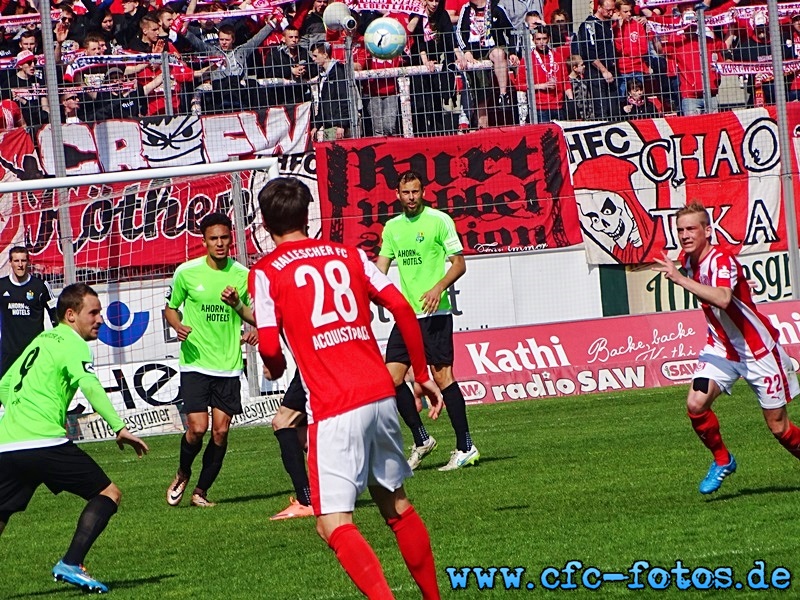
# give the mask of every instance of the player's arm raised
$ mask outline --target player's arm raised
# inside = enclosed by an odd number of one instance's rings
[[[719,308],[723,310],[727,309],[731,302],[733,297],[733,291],[731,287],[721,287],[702,284],[682,274],[672,259],[670,259],[666,253],[662,252],[662,258],[653,258],[658,265],[653,267],[653,270],[663,273],[667,279],[680,286],[696,296],[701,301]]]
[[[230,306],[238,313],[242,320],[251,325],[256,326],[255,318],[251,309],[248,305],[244,303],[240,297],[237,289],[231,286],[227,286],[221,294],[221,301]]]

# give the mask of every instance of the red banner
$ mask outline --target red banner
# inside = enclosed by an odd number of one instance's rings
[[[565,158],[566,151],[560,129],[549,125],[494,130],[490,133],[418,139],[368,139],[316,144],[317,168],[324,238],[360,247],[373,257],[378,253],[383,223],[401,211],[395,192],[399,174],[412,168],[422,176],[427,202],[453,217],[466,254],[512,252],[569,246],[581,242],[576,209]]]
[[[102,271],[121,268],[150,268],[178,264],[203,252],[198,226],[203,217],[212,212],[232,213],[231,188],[230,178],[224,174],[187,181],[149,181],[69,188],[68,200],[76,267]],[[49,271],[62,269],[64,261],[58,234],[58,214],[52,191],[38,191],[34,193],[16,194],[22,207],[25,242],[38,269]],[[247,228],[257,219],[252,202],[245,202]],[[253,198],[249,189],[251,172],[242,172],[242,187],[247,199]],[[249,252],[256,252],[249,243]]]
[[[780,183],[780,151],[774,114],[764,109],[750,109],[693,117],[676,117],[605,124],[562,123],[581,226],[586,243],[588,261],[592,264],[634,264],[650,262],[665,249],[676,257],[679,251],[673,213],[692,200],[700,200],[709,210],[712,228],[712,242],[735,254],[755,253],[786,249],[785,223]],[[800,118],[800,108],[792,103],[789,108],[790,132]]]
[[[70,124],[62,128],[67,175],[82,175],[123,170],[142,170],[142,180],[134,183],[104,184],[69,188],[67,195],[76,267],[95,270],[123,269],[158,270],[203,253],[197,226],[206,213],[220,211],[232,214],[231,175],[223,175],[167,180],[148,180],[148,167],[179,166],[226,161],[231,157],[292,153],[302,158],[307,147],[310,104],[294,107],[239,114],[152,118],[139,121],[111,120],[93,124]],[[64,264],[58,221],[58,195],[51,190],[22,193],[0,193],[0,269],[7,260],[7,247],[26,244],[38,272],[60,271]],[[53,175],[55,160],[49,125],[35,130],[16,129],[0,133],[0,182],[39,180]],[[266,182],[267,173],[241,172],[249,253],[262,253],[265,241],[253,198]]]
[[[38,170],[38,162],[34,153],[33,141],[24,128],[0,133],[0,183],[19,181],[21,174],[29,173],[33,176]],[[0,253],[5,254],[8,247],[20,240],[22,233],[22,211],[20,197],[15,194],[0,194]]]
[[[467,402],[484,403],[573,395],[597,392],[658,387],[691,381],[697,361],[696,357],[705,344],[707,327],[701,310],[693,310],[511,328],[456,332],[454,336],[456,375]],[[796,363],[800,356],[800,323],[797,319],[800,301],[760,304],[760,311],[769,318],[780,334],[780,342]]]

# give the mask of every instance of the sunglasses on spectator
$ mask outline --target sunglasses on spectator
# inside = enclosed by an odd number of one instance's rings
[[[75,95],[73,95],[65,97],[65,101],[73,100],[75,101],[79,100],[79,97]]]

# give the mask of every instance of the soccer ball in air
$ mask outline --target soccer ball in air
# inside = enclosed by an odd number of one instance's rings
[[[371,22],[366,29],[364,36],[365,46],[368,52],[373,56],[379,59],[390,59],[399,56],[403,51],[407,42],[407,34],[405,28],[397,20],[392,18],[382,17]]]

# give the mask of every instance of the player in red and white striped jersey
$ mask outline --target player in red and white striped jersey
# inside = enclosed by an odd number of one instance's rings
[[[736,470],[736,461],[723,442],[717,417],[711,409],[714,401],[722,392],[730,393],[731,386],[742,376],[757,395],[766,422],[776,439],[795,457],[800,458],[800,429],[789,420],[785,404],[800,393],[800,388],[791,361],[779,344],[777,332],[767,319],[758,312],[738,261],[728,253],[710,246],[711,229],[707,212],[701,204],[694,202],[676,212],[678,237],[683,251],[683,264],[688,275],[683,275],[665,253],[654,269],[663,273],[666,278],[681,286],[700,300],[708,325],[708,341],[700,355],[687,401],[688,414],[695,432],[714,455],[709,471],[700,485],[700,493],[707,494],[717,491],[726,477]]]
[[[698,283],[731,291],[730,304],[724,309],[705,302],[701,303],[708,325],[708,335],[707,344],[713,348],[715,353],[733,361],[757,360],[769,354],[777,343],[778,333],[766,317],[758,312],[750,292],[750,287],[742,275],[741,265],[735,257],[709,245],[708,251],[700,261],[694,265],[690,254],[684,254],[682,264],[690,278]]]
[[[352,515],[358,495],[367,488],[397,538],[399,548],[425,599],[440,598],[428,531],[404,493],[403,481],[412,474],[404,455],[394,396],[394,386],[371,330],[370,300],[392,312],[408,346],[415,372],[432,407],[429,416],[436,418],[442,406],[442,396],[429,377],[421,334],[413,309],[398,290],[359,249],[307,238],[308,209],[312,197],[306,185],[294,178],[276,178],[258,194],[264,225],[278,248],[260,260],[251,271],[249,285],[259,337],[259,351],[272,379],[281,376],[286,366],[279,339],[281,333],[292,351],[308,394],[308,458],[312,506],[317,519],[317,529],[359,589],[370,598],[393,598],[376,555],[354,524]]]

